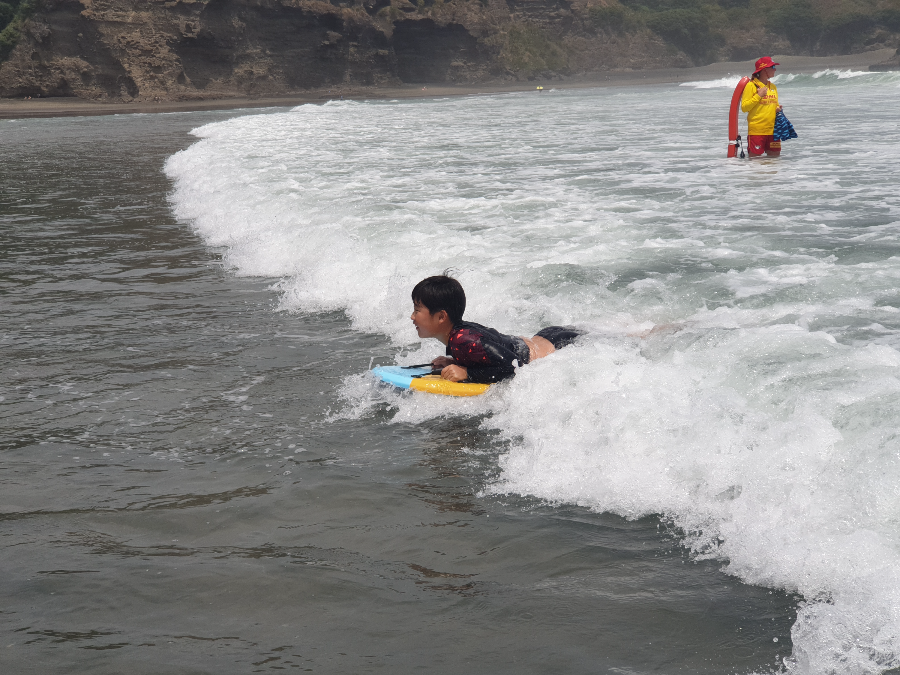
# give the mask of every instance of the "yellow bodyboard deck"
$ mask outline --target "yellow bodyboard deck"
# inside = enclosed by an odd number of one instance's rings
[[[371,372],[382,381],[399,388],[426,392],[434,394],[463,397],[479,395],[485,392],[491,385],[463,382],[451,382],[431,373],[431,368],[407,368],[399,366],[375,367]]]

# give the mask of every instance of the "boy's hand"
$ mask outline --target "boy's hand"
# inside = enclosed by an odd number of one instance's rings
[[[447,365],[441,372],[441,377],[452,382],[459,382],[465,380],[468,376],[466,368],[458,365]]]
[[[445,356],[441,356],[434,359],[431,364],[434,369],[442,369],[454,363],[453,358]]]

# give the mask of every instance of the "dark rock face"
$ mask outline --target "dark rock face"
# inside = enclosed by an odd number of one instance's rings
[[[337,13],[315,13],[300,7],[252,5],[236,0],[215,0],[208,4],[190,25],[184,37],[173,46],[173,51],[180,59],[186,76],[197,89],[204,90],[213,82],[229,80],[237,71],[243,72],[242,81],[244,88],[251,91],[263,81],[274,78],[292,89],[313,88],[343,81],[349,58],[350,45],[365,42],[369,49],[386,48],[389,43],[382,33],[346,24]],[[361,81],[372,80],[372,75],[360,74]]]
[[[514,17],[529,23],[564,28],[570,28],[573,23],[572,3],[567,0],[505,0],[509,10]]]
[[[482,81],[496,71],[497,47],[485,40],[479,21],[490,14],[487,5],[478,0],[470,7],[462,0],[459,7],[444,4],[444,0],[423,0],[417,5],[401,0],[361,0],[69,0],[44,0],[43,9],[29,21],[11,58],[0,66],[0,96],[78,96],[89,99],[144,100],[170,100],[255,95],[275,95],[331,86]]]
[[[900,48],[898,48],[894,56],[886,61],[881,63],[872,65],[869,67],[870,71],[900,71]]]
[[[75,96],[97,100],[171,100],[288,94],[314,88],[407,83],[472,83],[498,79],[545,77],[564,72],[622,67],[637,68],[658,65],[667,54],[665,44],[647,31],[624,39],[598,33],[585,23],[590,0],[43,0],[40,11],[27,22],[19,43],[0,68],[0,96]]]
[[[725,33],[715,33],[710,22],[685,10],[661,10],[652,16],[639,0],[41,0],[37,12],[22,23],[20,40],[0,68],[0,96],[74,96],[97,100],[174,100],[291,94],[311,89],[410,83],[473,83],[506,79],[552,78],[574,73],[695,65],[717,59],[749,59],[762,53],[791,53],[791,43],[773,32],[750,36],[739,21]],[[875,47],[898,46],[900,37],[889,30],[889,15],[865,44]],[[745,6],[745,0],[718,0],[720,13]],[[681,16],[683,26],[671,24]]]
[[[64,2],[57,4],[48,20],[29,22],[21,41],[33,46],[23,67],[26,77],[19,78],[18,85],[6,90],[0,78],[0,96],[74,96],[86,88],[110,92],[112,96],[137,96],[137,85],[99,33],[96,25],[81,15],[81,7],[78,3]],[[47,63],[39,56],[44,53],[55,54],[54,62]]]
[[[0,96],[60,96],[75,95],[90,99],[116,99],[171,100],[253,95],[272,95],[340,84],[367,85],[399,82],[389,31],[372,19],[368,12],[382,10],[384,0],[371,0],[352,9],[314,0],[44,0],[43,10],[28,22],[19,43],[8,61],[0,65]]]
[[[490,56],[479,48],[478,40],[462,25],[453,23],[442,26],[429,19],[421,20],[403,20],[395,23],[392,43],[397,65],[397,76],[405,83],[439,83],[461,80],[460,74],[468,67],[486,65]]]

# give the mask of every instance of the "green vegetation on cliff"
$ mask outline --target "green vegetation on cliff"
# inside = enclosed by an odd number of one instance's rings
[[[550,38],[540,29],[534,26],[525,25],[514,27],[508,32],[507,41],[501,53],[500,58],[504,65],[511,70],[529,75],[545,72],[564,72],[567,68],[567,56],[564,49]]]
[[[791,52],[815,55],[829,55],[853,52],[877,43],[890,42],[891,35],[900,32],[900,0],[604,0],[605,4],[592,5],[587,12],[595,28],[614,34],[631,33],[647,28],[687,55],[698,65],[725,58],[739,60],[751,57],[732,46],[735,36],[750,36],[760,43],[765,32],[789,41]]]
[[[816,54],[830,54],[846,52],[863,46],[867,40],[876,36],[879,29],[893,32],[900,31],[900,0],[845,0],[834,4],[805,0],[781,0],[768,2],[767,26],[774,32],[782,34],[790,40],[793,45]]]
[[[25,20],[36,10],[36,0],[2,0],[0,4],[0,61],[4,61],[20,39],[20,30]]]

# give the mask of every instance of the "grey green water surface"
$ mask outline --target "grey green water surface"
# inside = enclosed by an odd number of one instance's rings
[[[293,671],[327,673],[727,673],[771,668],[788,653],[796,600],[781,593],[743,584],[719,571],[719,563],[693,563],[655,518],[634,521],[512,497],[478,497],[479,491],[495,475],[502,442],[472,419],[439,419],[416,426],[386,423],[388,413],[365,419],[334,420],[342,377],[367,369],[371,357],[389,362],[396,350],[382,337],[353,331],[342,314],[295,315],[276,311],[272,280],[237,278],[224,272],[218,255],[171,215],[162,167],[166,157],[194,142],[188,130],[238,113],[185,114],[0,122],[4,158],[0,166],[0,360],[0,670],[4,673],[176,674]]]

